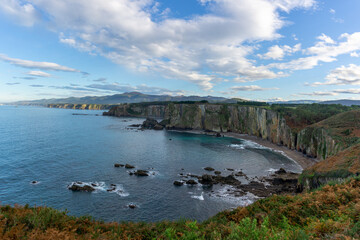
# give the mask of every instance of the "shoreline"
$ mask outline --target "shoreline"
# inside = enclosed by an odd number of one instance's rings
[[[278,145],[269,141],[256,136],[251,136],[247,134],[234,133],[230,132],[228,133],[221,133],[223,136],[237,139],[251,141],[263,146],[269,148],[273,150],[280,151],[288,158],[296,162],[303,170],[312,166],[318,162],[318,160],[313,158],[310,158],[299,152],[295,150],[290,149],[285,146]],[[173,131],[184,132],[196,134],[210,135],[213,136],[213,133],[208,133],[204,131],[200,130],[171,130]]]

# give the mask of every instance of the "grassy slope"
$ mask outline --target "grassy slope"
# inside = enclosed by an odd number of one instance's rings
[[[348,147],[354,145],[352,144],[360,143],[360,110],[354,110],[338,114],[313,125],[313,126],[327,129],[330,133],[335,139],[341,141],[344,145]]]
[[[48,208],[38,207],[34,208],[24,207],[0,207],[0,239],[355,239],[360,238],[360,178],[353,178],[344,184],[331,186],[327,185],[316,191],[295,196],[274,196],[259,201],[247,207],[241,207],[235,210],[220,213],[216,216],[200,224],[190,221],[147,223],[106,223],[94,221],[89,217],[82,217],[78,218],[69,216],[65,213]]]
[[[318,163],[307,170],[309,172],[317,172],[321,173],[326,172],[332,172],[340,170],[346,170],[353,174],[358,173],[360,173],[360,144],[355,144],[357,145],[352,146],[345,150],[323,161]]]

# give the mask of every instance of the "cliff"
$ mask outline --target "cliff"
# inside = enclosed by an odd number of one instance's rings
[[[330,120],[308,126],[301,130],[293,129],[287,124],[286,120],[280,113],[267,108],[248,106],[243,106],[235,104],[204,104],[200,103],[192,104],[166,103],[158,105],[142,103],[144,104],[123,104],[112,108],[103,115],[122,117],[143,117],[162,118],[168,120],[167,129],[191,130],[189,129],[210,131],[217,132],[232,132],[253,135],[272,142],[279,145],[283,145],[291,149],[297,150],[307,155],[307,156],[321,160],[325,159],[329,156],[333,155],[349,146],[344,143],[344,139],[338,136],[338,131],[334,131],[334,126],[328,123],[333,121],[337,122],[338,120]]]

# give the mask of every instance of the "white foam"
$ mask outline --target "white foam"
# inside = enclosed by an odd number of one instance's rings
[[[191,196],[191,198],[197,199],[201,201],[204,201],[203,192],[202,192],[200,196],[196,196],[196,195]]]
[[[242,144],[232,144],[228,146],[230,147],[243,150],[244,148],[245,150],[245,146]]]
[[[112,190],[107,192],[111,193],[115,193],[120,196],[122,197],[126,197],[129,196],[129,193],[125,191],[122,184],[113,184],[116,186],[112,186],[115,188]]]
[[[101,192],[115,193],[122,197],[130,196],[129,195],[129,193],[125,191],[122,184],[113,184],[109,186],[107,186],[105,182],[73,182],[68,186],[71,186],[75,184],[81,187],[88,186],[90,186],[95,189],[94,193]],[[107,190],[112,189],[109,191]]]
[[[250,148],[255,149],[262,149],[269,150],[274,152],[279,153],[293,162],[302,170],[303,169],[300,164],[286,154],[284,151],[278,150],[273,149],[269,147],[266,147],[262,145],[249,140],[243,140],[243,143],[241,144],[232,144],[228,146],[233,148],[240,149],[246,149]]]
[[[253,203],[260,198],[249,192],[242,196],[236,196],[233,194],[234,190],[237,190],[233,187],[231,186],[227,186],[225,187],[220,189],[210,195],[211,197],[219,199],[223,201],[225,201],[233,203],[239,206],[247,206]],[[230,191],[227,190],[230,189]]]

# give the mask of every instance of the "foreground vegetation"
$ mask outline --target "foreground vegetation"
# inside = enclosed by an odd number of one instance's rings
[[[0,239],[356,239],[360,238],[360,178],[353,178],[340,185],[327,185],[313,192],[301,194],[296,196],[274,196],[259,201],[247,207],[241,207],[232,211],[225,211],[202,223],[187,221],[148,223],[106,223],[94,220],[90,217],[76,217],[68,216],[67,213],[44,207],[17,206],[13,207],[7,206],[0,207]]]

